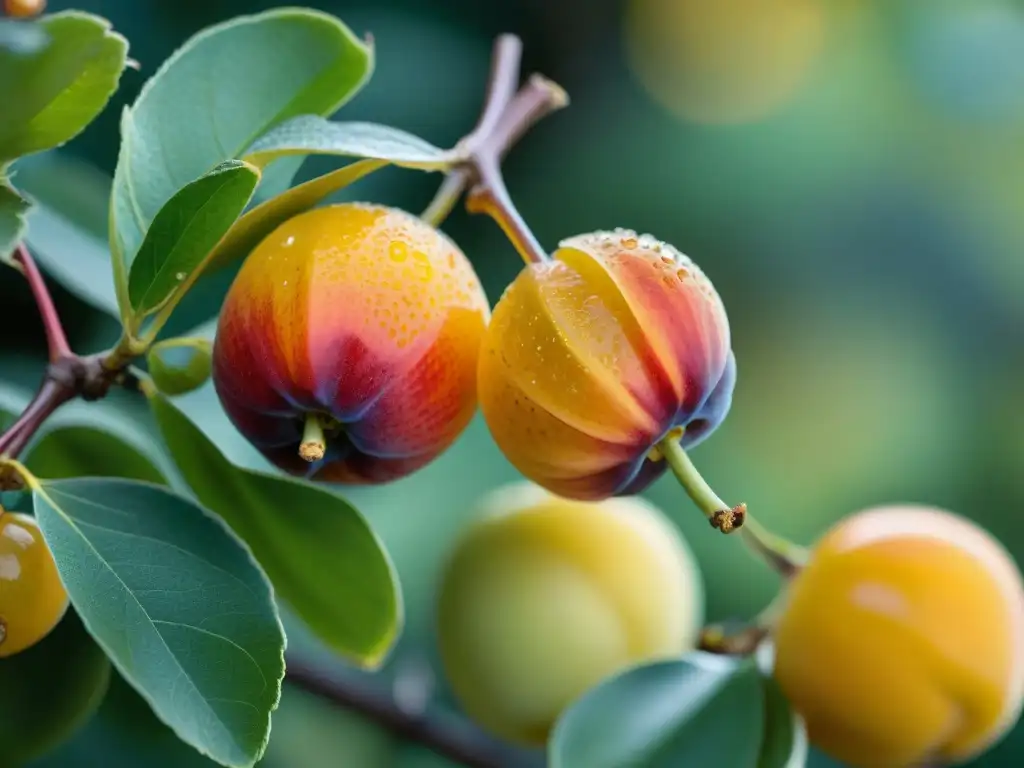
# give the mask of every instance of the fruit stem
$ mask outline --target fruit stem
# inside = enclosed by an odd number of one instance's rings
[[[703,478],[679,442],[679,435],[673,434],[659,442],[657,448],[688,495],[698,508],[705,514],[712,526],[727,534],[739,529],[749,548],[775,570],[787,578],[800,570],[808,557],[805,549],[768,530],[749,514],[745,504],[731,507],[719,497]]]
[[[755,653],[770,635],[784,608],[787,595],[784,589],[748,624],[736,631],[730,632],[721,624],[713,624],[703,628],[698,643],[698,649],[711,653],[731,655],[749,655]]]
[[[458,143],[455,150],[461,158],[450,171],[421,217],[433,226],[439,226],[450,213],[467,187],[472,187],[467,200],[467,210],[472,213],[485,213],[493,217],[527,264],[545,261],[549,257],[512,202],[501,172],[501,159],[527,130],[546,115],[568,104],[568,96],[556,83],[534,74],[519,91],[515,92],[520,70],[521,42],[514,35],[502,35],[496,40],[484,109],[475,129]]]
[[[309,413],[306,417],[302,440],[298,451],[301,458],[306,461],[312,463],[322,460],[326,452],[326,441],[320,416],[315,413]]]
[[[445,176],[444,180],[438,189],[432,201],[420,216],[423,221],[436,228],[441,226],[450,214],[464,191],[467,183],[468,173],[463,168],[457,168]]]
[[[473,189],[467,199],[467,210],[471,213],[486,213],[493,218],[527,264],[541,263],[549,258],[510,198],[497,162],[489,158],[480,158],[478,168],[482,182]]]
[[[486,141],[495,128],[513,97],[519,80],[522,44],[519,38],[510,34],[503,34],[496,39],[493,46],[491,66],[488,78],[484,107],[474,130],[460,141],[457,148],[467,161],[477,146]],[[459,164],[448,173],[428,207],[420,217],[437,228],[446,219],[471,181],[473,171],[464,162]]]

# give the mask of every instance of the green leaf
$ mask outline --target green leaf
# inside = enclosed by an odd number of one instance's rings
[[[561,716],[549,741],[550,768],[677,768],[681,766],[728,766],[732,768],[757,768],[764,726],[764,700],[759,672],[753,661],[696,652],[681,660],[658,662],[636,667],[609,679],[584,695]]]
[[[176,737],[173,731],[155,717],[145,701],[120,675],[114,672],[111,676],[108,692],[95,716],[74,738],[60,749],[32,763],[27,768],[211,768],[216,765]],[[275,715],[275,738],[280,710]],[[271,768],[265,759],[259,767]]]
[[[3,119],[0,123],[0,164],[24,155],[59,146],[81,132],[102,110],[117,87],[125,63],[128,45],[123,37],[111,31],[111,26],[105,19],[86,13],[70,11],[43,17],[38,23],[49,38],[48,44],[31,54],[13,53],[0,47],[0,104],[4,105]]]
[[[61,214],[45,205],[35,204],[28,215],[28,230],[24,238],[41,269],[81,300],[115,318],[119,318],[119,312],[110,257],[107,244],[71,222]]]
[[[107,240],[109,217],[109,202],[112,185],[112,176],[89,162],[78,157],[65,148],[51,151],[19,159],[13,166],[18,189],[36,204],[48,208],[102,242],[103,251],[108,251]]]
[[[153,220],[129,272],[129,299],[133,310],[140,314],[152,313],[190,285],[196,272],[201,269],[208,255],[243,211],[259,182],[260,172],[249,164],[229,159],[207,174],[185,186],[167,202]]]
[[[253,198],[253,203],[260,204],[287,191],[292,185],[295,176],[307,158],[303,156],[291,156],[282,158],[269,164],[261,169],[262,173],[260,184]]]
[[[157,484],[166,484],[166,478],[149,458],[127,442],[107,431],[88,426],[67,426],[50,430],[35,442],[26,456],[26,465],[33,474],[46,479],[61,479],[85,476],[92,477],[118,477],[151,482]]]
[[[151,347],[146,355],[148,370],[153,382],[162,393],[172,396],[184,395],[199,388],[210,378],[212,367],[212,343],[208,339],[183,337],[169,339],[159,342]]]
[[[14,249],[23,236],[25,228],[25,216],[29,209],[29,203],[15,190],[7,184],[5,179],[0,174],[0,260],[7,260]]]
[[[409,133],[383,125],[360,122],[332,122],[314,115],[304,115],[286,122],[255,141],[245,153],[245,158],[259,168],[279,158],[294,155],[335,155],[384,160],[399,166],[428,170],[444,170],[459,158],[453,151],[443,150]]]
[[[119,315],[107,235],[111,179],[100,170],[71,156],[65,151],[57,150],[19,160],[15,166],[18,188],[33,204],[27,218],[28,228],[24,238],[41,269],[79,299],[117,319]]]
[[[329,195],[353,183],[364,176],[387,165],[387,161],[366,159],[354,162],[344,167],[297,186],[257,206],[243,215],[220,242],[211,254],[206,270],[211,271],[228,265],[244,258],[268,235],[281,224],[298,214],[312,208]]]
[[[757,768],[804,768],[808,755],[808,741],[802,721],[793,710],[775,680],[766,676],[763,680],[765,703],[765,724],[764,739]]]
[[[156,437],[131,415],[124,398],[111,395],[99,402],[73,401],[62,407],[45,422],[27,448],[25,464],[35,474],[50,480],[79,476],[121,477],[165,484],[175,473],[174,466],[159,448]],[[24,410],[32,396],[32,391],[0,382],[0,429]]]
[[[107,657],[86,631],[76,613],[70,609],[59,624],[39,643],[13,656],[0,659],[0,766],[21,765],[48,753],[72,737],[96,712],[104,698],[111,676],[111,668]]]
[[[225,527],[193,503],[162,488],[126,480],[89,478],[43,482],[33,488],[34,513],[54,557],[70,598],[90,633],[107,653],[116,667],[181,739],[225,766],[252,766],[262,756],[269,735],[271,711],[277,707],[284,670],[284,636],[268,583],[248,552]]]
[[[321,640],[337,652],[370,669],[380,665],[398,637],[404,619],[398,577],[387,554],[368,522],[345,500],[311,483],[233,466],[205,436],[172,402],[158,394],[151,397],[151,406],[168,447],[180,471],[200,502],[219,514],[249,546],[269,576],[278,594]]]
[[[301,114],[331,114],[359,90],[373,69],[372,47],[360,41],[336,18],[317,11],[288,8],[240,17],[200,32],[167,60],[145,86],[134,105],[122,114],[120,153],[114,179],[111,242],[114,255],[130,264],[158,210],[185,184],[204,175],[224,161],[239,157],[252,141],[280,123]]]

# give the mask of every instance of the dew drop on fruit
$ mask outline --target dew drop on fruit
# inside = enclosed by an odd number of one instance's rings
[[[408,257],[408,248],[404,242],[400,241],[393,241],[389,248],[389,255],[392,260],[398,262],[404,262]]]

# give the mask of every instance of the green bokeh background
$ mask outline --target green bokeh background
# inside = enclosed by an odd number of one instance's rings
[[[524,38],[526,71],[542,71],[566,87],[574,103],[529,134],[505,161],[508,182],[522,212],[546,247],[579,232],[624,226],[670,241],[697,261],[715,283],[729,311],[740,374],[732,412],[715,437],[694,451],[694,459],[722,496],[747,502],[765,522],[799,541],[810,542],[837,518],[869,505],[910,500],[948,507],[985,525],[1024,563],[1024,20],[1024,3],[1007,0],[821,0],[821,48],[788,98],[754,120],[729,125],[692,123],[652,96],[626,54],[626,3],[613,0],[327,0],[305,3],[337,14],[358,33],[373,32],[378,62],[375,77],[342,114],[395,125],[447,147],[473,126],[481,103],[492,37],[508,30]],[[349,493],[383,534],[401,572],[408,610],[407,630],[391,662],[374,680],[448,713],[456,710],[437,666],[430,612],[439,566],[479,495],[516,477],[477,419],[451,451],[419,474],[388,486]],[[86,228],[104,230],[102,175],[112,173],[117,151],[117,115],[161,61],[198,28],[273,4],[238,0],[50,0],[51,10],[75,6],[107,16],[129,39],[142,71],[126,73],[116,100],[85,133],[62,152],[24,164],[21,180]],[[267,768],[441,768],[445,761],[289,687],[275,720]],[[679,523],[702,562],[711,619],[750,616],[768,602],[779,582],[735,543],[712,533],[670,478],[662,480],[647,495]],[[73,743],[35,768],[148,767],[186,768],[207,764],[155,725],[141,707],[128,708],[140,720],[126,723],[120,701],[134,695],[116,681],[107,705]],[[29,296],[19,280],[0,280],[0,378],[33,387],[40,376],[43,341]],[[493,302],[522,265],[493,222],[458,210],[445,226],[474,263]],[[344,194],[420,210],[431,196],[438,177],[389,168]],[[92,351],[116,340],[117,326],[59,288],[57,300],[78,349]],[[262,464],[224,420],[209,387],[183,399],[188,409],[237,461]],[[185,330],[214,314],[224,279],[190,300],[169,331]],[[1024,762],[1024,725],[973,765],[996,768]],[[770,76],[772,59],[758,59],[746,79]],[[289,645],[321,652],[294,627]],[[303,178],[332,166],[319,159],[304,165]],[[343,674],[364,677],[325,656]],[[814,768],[835,764],[815,755]]]

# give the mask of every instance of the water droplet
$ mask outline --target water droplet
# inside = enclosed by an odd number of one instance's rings
[[[630,249],[635,249],[638,245],[638,239],[631,237],[623,237],[620,242],[623,248]]]
[[[403,241],[393,241],[389,248],[389,255],[392,260],[398,262],[404,262],[408,257],[408,247]]]
[[[178,272],[175,277],[177,281],[184,281],[187,275],[183,272]]]
[[[289,247],[293,245],[295,241],[295,237],[294,236],[290,236],[285,240],[284,245],[284,247]]]

